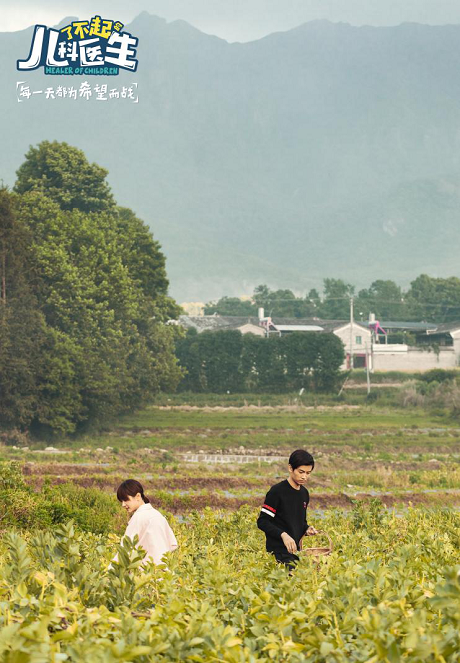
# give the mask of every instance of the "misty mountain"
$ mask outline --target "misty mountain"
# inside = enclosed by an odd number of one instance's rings
[[[168,22],[143,12],[126,29],[139,38],[138,71],[109,78],[46,76],[40,72],[16,72],[16,60],[28,56],[33,29],[0,35],[3,147],[0,153],[0,175],[10,186],[29,146],[45,139],[66,141],[83,149],[88,158],[109,169],[109,180],[119,203],[130,207],[149,224],[166,253],[172,294],[181,299],[203,300],[250,291],[260,282],[301,292],[318,285],[325,276],[342,277],[361,287],[378,278],[391,278],[404,285],[421,272],[442,276],[458,273],[460,200],[460,26],[428,26],[413,24],[381,28],[316,21],[248,43],[232,43],[204,34],[183,21]],[[17,103],[16,81],[25,81],[34,89],[75,83],[74,79],[120,86],[138,82],[139,104],[120,99],[104,102],[36,97]]]

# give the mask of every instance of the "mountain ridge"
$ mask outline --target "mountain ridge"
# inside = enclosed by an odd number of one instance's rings
[[[138,38],[138,73],[121,72],[111,85],[138,82],[139,104],[134,104],[34,100],[18,105],[14,94],[17,79],[39,85],[66,84],[40,72],[16,73],[15,62],[28,54],[31,34],[0,33],[0,53],[9,64],[0,74],[0,80],[9,93],[1,107],[3,124],[9,127],[0,161],[0,174],[10,185],[28,147],[45,139],[64,140],[83,149],[89,157],[109,170],[109,180],[119,203],[133,208],[150,226],[166,253],[172,293],[180,299],[208,299],[250,291],[260,282],[301,292],[320,285],[324,276],[342,277],[364,287],[377,277],[398,280],[403,286],[429,266],[433,276],[455,273],[460,242],[458,237],[460,161],[457,155],[460,140],[460,26],[429,26],[406,24],[392,28],[315,21],[250,42],[229,42],[199,30],[184,21],[168,21],[145,11],[124,28]],[[108,82],[98,77],[87,77],[90,83]]]

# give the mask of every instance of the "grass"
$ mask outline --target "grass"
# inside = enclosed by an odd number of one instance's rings
[[[378,371],[370,374],[370,378],[371,384],[400,383],[419,379],[423,373],[417,372],[389,371]],[[356,369],[349,372],[349,380],[353,382],[362,383],[367,381],[366,369]]]
[[[230,429],[269,429],[294,430],[316,429],[324,431],[335,431],[356,428],[369,430],[374,429],[386,430],[395,428],[404,429],[411,428],[446,428],[450,423],[441,415],[431,414],[415,408],[411,410],[405,409],[383,408],[376,406],[358,407],[354,409],[330,408],[323,410],[305,408],[300,406],[290,411],[279,409],[274,411],[242,408],[228,411],[216,409],[214,412],[207,409],[188,410],[178,409],[167,410],[152,406],[135,415],[126,416],[119,421],[118,426],[119,430],[166,429]]]
[[[236,394],[204,394],[188,392],[182,392],[174,394],[162,394],[157,397],[155,405],[166,407],[170,406],[185,405],[193,407],[213,407],[220,406],[224,407],[263,406],[271,407],[301,405],[308,407],[315,407],[325,405],[339,405],[343,404],[362,405],[375,400],[388,405],[398,405],[399,388],[392,386],[385,387],[372,391],[370,400],[367,396],[366,390],[362,388],[362,380],[346,381],[344,391],[340,393],[326,394],[304,392],[301,396],[297,391],[285,394],[254,394],[248,393]],[[377,383],[383,382],[378,379]]]

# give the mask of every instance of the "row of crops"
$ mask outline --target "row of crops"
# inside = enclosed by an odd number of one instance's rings
[[[292,578],[263,551],[263,536],[255,527],[256,512],[246,507],[231,515],[210,511],[191,514],[186,523],[174,523],[181,548],[169,556],[167,569],[140,567],[141,554],[126,541],[119,550],[119,563],[110,568],[109,564],[119,542],[116,537],[79,532],[71,523],[36,533],[3,533],[0,546],[0,660],[6,663],[74,661],[109,663],[117,661],[227,661],[231,663],[258,661],[350,662],[460,661],[460,568],[457,564],[460,540],[460,516],[452,511],[411,510],[399,517],[375,503],[357,506],[352,513],[329,512],[319,524],[331,534],[335,545],[334,553],[317,564],[309,558],[303,558]]]

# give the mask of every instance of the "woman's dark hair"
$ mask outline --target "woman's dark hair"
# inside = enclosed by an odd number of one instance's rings
[[[314,466],[314,460],[312,455],[308,452],[304,450],[298,449],[291,454],[289,460],[289,466],[290,464],[293,470],[303,465],[312,467],[313,470]]]
[[[120,484],[117,490],[117,499],[121,502],[127,499],[128,496],[135,497],[139,492],[144,502],[145,503],[150,503],[150,501],[144,494],[144,490],[141,484],[137,480],[129,479]]]

